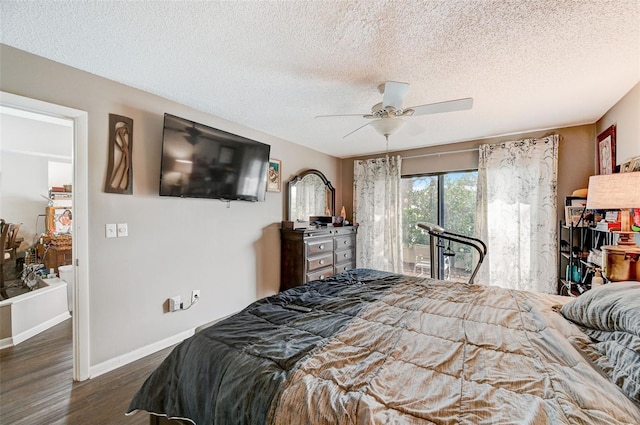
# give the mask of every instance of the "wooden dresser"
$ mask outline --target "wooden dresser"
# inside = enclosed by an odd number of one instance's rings
[[[315,229],[299,229],[293,230],[281,229],[281,277],[280,290],[283,291],[313,280],[323,279],[333,275],[356,267],[356,239],[357,227],[351,226],[331,227]]]
[[[59,274],[58,266],[68,265],[72,264],[73,257],[72,253],[71,236],[44,236],[41,243],[40,241],[36,246],[37,259],[44,264],[47,269],[53,269],[56,274]]]

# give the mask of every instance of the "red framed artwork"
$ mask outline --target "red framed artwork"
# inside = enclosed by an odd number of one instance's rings
[[[598,174],[612,174],[615,172],[616,164],[616,138],[615,125],[612,125],[597,136],[598,162]]]

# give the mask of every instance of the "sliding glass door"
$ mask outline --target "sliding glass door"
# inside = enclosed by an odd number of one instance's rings
[[[476,203],[477,171],[467,171],[403,177],[401,185],[402,189],[403,211],[403,265],[405,273],[430,276],[430,257],[429,236],[416,227],[417,223],[428,223],[437,224],[451,232],[470,236],[474,236],[474,223]],[[447,242],[438,252],[444,278],[453,280],[468,281],[473,267],[473,255],[470,247],[453,242]]]

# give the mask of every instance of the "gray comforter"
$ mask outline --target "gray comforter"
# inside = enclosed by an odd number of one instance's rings
[[[308,284],[253,303],[243,311],[199,333],[178,345],[133,398],[128,412],[139,410],[201,424],[251,425],[338,424],[640,424],[640,410],[574,346],[576,341],[588,342],[588,337],[556,311],[568,298],[483,286],[473,286],[360,269]],[[286,308],[290,304],[309,306],[310,313]]]

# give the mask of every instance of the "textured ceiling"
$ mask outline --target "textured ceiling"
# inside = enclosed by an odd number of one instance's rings
[[[428,146],[512,133],[594,123],[640,80],[640,1],[571,0],[492,1],[472,0],[448,1],[259,1],[159,2],[0,1],[1,43],[45,57],[168,98],[220,117],[338,157],[343,157],[385,151],[385,140],[370,125],[348,137],[342,137],[367,122],[363,117],[313,118],[319,114],[366,113],[382,98],[376,86],[388,80],[411,83],[404,107],[466,97],[475,98],[472,110],[406,118],[411,123],[389,138],[389,150]]]

